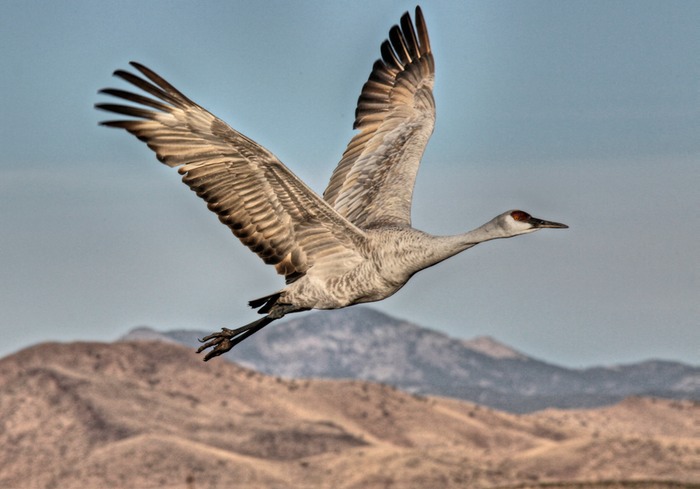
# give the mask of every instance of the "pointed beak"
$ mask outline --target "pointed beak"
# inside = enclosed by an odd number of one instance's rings
[[[556,222],[548,221],[533,217],[532,217],[527,221],[535,228],[546,228],[565,229],[569,227],[568,225]]]

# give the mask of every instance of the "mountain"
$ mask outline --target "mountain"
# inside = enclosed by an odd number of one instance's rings
[[[292,378],[358,379],[386,383],[411,393],[452,397],[516,413],[531,412],[549,407],[566,408],[580,408],[610,405],[632,395],[646,395],[674,399],[700,399],[700,368],[667,361],[650,361],[624,366],[570,369],[550,364],[527,356],[488,337],[464,341],[386,315],[367,307],[355,307],[334,311],[312,312],[265,329],[243,342],[223,358],[271,375]],[[200,346],[197,339],[209,333],[201,331],[174,331],[163,333],[140,327],[123,338],[133,340],[144,338],[179,342],[192,347]]]
[[[500,359],[504,358],[519,359],[527,360],[527,356],[520,352],[509,347],[489,336],[482,336],[471,339],[462,341],[462,344],[471,350],[484,354],[491,357]]]
[[[637,489],[699,489],[700,403],[632,397],[607,409],[565,411],[549,410],[527,415],[508,414],[453,399],[415,396],[384,385],[359,381],[289,380],[268,376],[225,361],[204,363],[191,349],[169,342],[138,341],[107,344],[99,343],[41,344],[0,360],[0,487],[9,489],[160,488],[334,488],[338,489],[508,487],[562,489],[591,489],[633,487]]]

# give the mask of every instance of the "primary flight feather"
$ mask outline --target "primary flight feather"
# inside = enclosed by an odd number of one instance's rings
[[[567,225],[537,219],[522,211],[508,211],[472,231],[454,236],[434,236],[412,228],[410,214],[413,188],[420,161],[435,124],[435,105],[433,97],[434,63],[422,10],[416,7],[415,26],[407,12],[381,45],[381,59],[376,61],[358,99],[354,127],[360,131],[351,139],[321,199],[271,153],[199,106],[150,69],[136,62],[130,63],[142,76],[118,69],[114,74],[150,96],[109,88],[99,92],[137,105],[99,104],[95,107],[131,118],[106,121],[101,125],[125,129],[146,143],[154,151],[160,161],[179,170],[183,180],[198,195],[240,241],[285,277],[286,286],[273,294],[249,302],[265,316],[236,330],[225,328],[204,338],[199,353],[210,348],[204,360],[221,354],[285,314],[313,309],[336,309],[360,303],[381,300],[395,293],[417,272],[484,241],[527,233],[543,228],[563,228]]]

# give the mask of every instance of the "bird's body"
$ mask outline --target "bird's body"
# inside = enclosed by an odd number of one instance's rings
[[[313,192],[269,151],[238,132],[182,94],[153,71],[137,63],[131,63],[145,78],[118,69],[114,74],[140,88],[154,98],[116,89],[103,89],[103,93],[142,105],[97,104],[100,109],[133,117],[129,120],[106,121],[102,124],[125,129],[147,143],[163,163],[178,168],[186,184],[198,194],[243,243],[286,278],[285,288],[249,303],[266,316],[235,330],[224,329],[207,337],[200,351],[212,347],[205,360],[226,352],[236,344],[285,314],[312,309],[335,309],[383,299],[395,294],[414,274],[483,241],[514,236],[547,227],[564,229],[565,225],[537,219],[522,211],[508,211],[470,232],[452,236],[434,236],[412,228],[410,216],[412,194],[419,163],[434,126],[435,108],[433,97],[434,64],[427,32],[420,8],[416,8],[416,28],[406,13],[381,47],[382,58],[375,63],[358,101],[354,128],[360,130],[349,143],[322,197]]]
[[[393,295],[417,272],[435,264],[458,252],[447,239],[429,235],[415,229],[395,227],[366,230],[366,242],[357,250],[362,259],[339,262],[331,273],[314,273],[313,269],[296,281],[285,287],[282,302],[289,302],[306,309],[336,309],[355,304],[378,301]]]

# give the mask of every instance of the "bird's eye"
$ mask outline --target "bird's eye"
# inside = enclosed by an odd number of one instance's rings
[[[517,221],[525,222],[532,218],[531,217],[527,212],[516,210],[511,213],[511,217]]]

